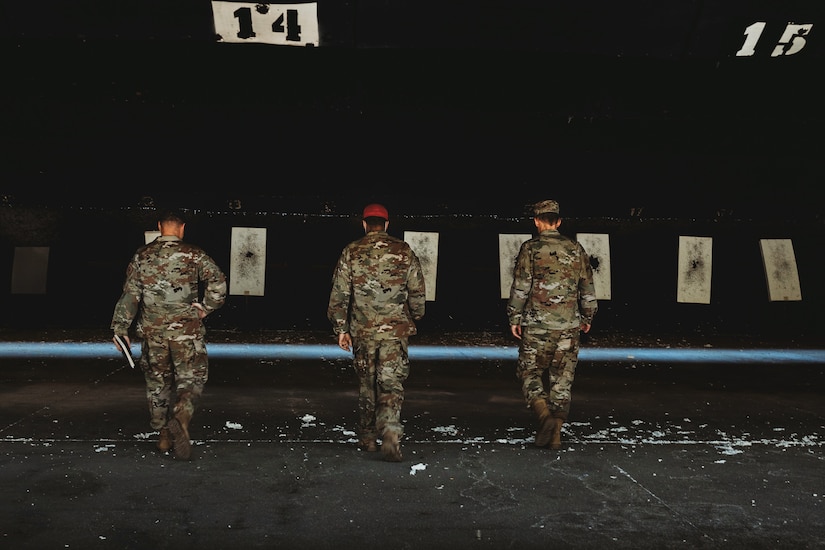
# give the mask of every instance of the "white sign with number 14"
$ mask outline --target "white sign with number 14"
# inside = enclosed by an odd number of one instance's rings
[[[317,10],[317,3],[278,4],[213,1],[212,6],[215,29],[219,41],[239,43],[262,43],[297,46],[319,45],[319,36]]]

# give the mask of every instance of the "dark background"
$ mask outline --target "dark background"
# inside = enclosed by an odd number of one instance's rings
[[[229,232],[233,226],[268,227],[267,297],[233,297],[210,322],[225,327],[328,330],[324,312],[332,268],[342,246],[359,235],[358,214],[365,202],[384,201],[393,216],[390,232],[437,231],[440,235],[438,290],[421,330],[504,330],[506,322],[498,292],[497,233],[530,233],[527,204],[550,197],[561,201],[565,233],[610,233],[613,268],[613,299],[602,303],[601,329],[766,334],[791,338],[821,335],[822,219],[821,135],[825,86],[819,77],[825,42],[818,40],[824,7],[812,2],[594,2],[565,4],[538,2],[442,2],[431,6],[406,2],[319,2],[320,47],[312,48],[216,42],[209,2],[45,2],[4,5],[1,20],[4,83],[0,89],[0,139],[3,173],[0,195],[0,254],[11,267],[15,246],[51,246],[47,296],[0,294],[4,326],[107,326],[129,256],[153,223],[154,207],[176,205],[193,212],[186,234],[229,269]],[[712,305],[675,304],[678,235],[714,236]],[[770,303],[757,242],[762,238],[793,238],[804,301]],[[802,51],[791,56],[769,57],[787,23],[813,23]],[[767,23],[754,56],[736,57],[747,27],[758,20]],[[0,289],[9,287],[10,267],[0,274]]]

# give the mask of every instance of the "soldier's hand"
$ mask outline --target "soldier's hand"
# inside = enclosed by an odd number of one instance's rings
[[[123,350],[119,344],[116,337],[114,335],[112,339],[118,351],[124,352],[127,350]],[[129,347],[131,347],[131,341],[129,336],[125,334],[122,338],[125,344]]]
[[[521,339],[522,331],[522,326],[520,325],[511,325],[511,332],[515,338],[520,339]]]
[[[192,302],[192,307],[196,308],[199,319],[203,319],[206,315],[207,314],[202,304],[201,304],[197,302]]]
[[[352,347],[352,341],[351,337],[349,333],[339,333],[338,338],[338,344],[340,348],[346,351],[350,351]]]

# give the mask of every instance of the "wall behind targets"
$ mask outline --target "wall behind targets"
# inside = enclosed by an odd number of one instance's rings
[[[593,330],[612,331],[716,331],[759,332],[823,330],[819,311],[825,302],[821,281],[825,276],[819,257],[825,231],[820,223],[777,225],[750,221],[619,220],[566,217],[564,234],[579,238],[591,256],[601,306]],[[357,216],[276,215],[202,211],[191,213],[185,239],[204,248],[227,273],[231,289],[225,307],[209,317],[208,326],[227,329],[330,330],[326,309],[334,267],[344,246],[364,234]],[[6,267],[0,275],[0,326],[108,327],[128,263],[136,248],[152,237],[153,211],[70,210],[52,219],[35,209],[29,217],[16,217],[17,224],[0,226],[0,254]],[[509,218],[395,215],[389,233],[408,240],[421,257],[428,285],[427,313],[418,328],[422,331],[498,331],[507,328],[505,310],[516,252],[533,228],[530,218]],[[21,294],[23,277],[27,282],[48,281],[37,285],[42,294]],[[47,247],[49,255],[20,253],[21,247]],[[94,240],[76,237],[95,234]],[[699,287],[684,284],[700,280]]]

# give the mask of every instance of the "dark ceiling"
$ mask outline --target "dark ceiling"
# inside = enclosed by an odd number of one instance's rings
[[[216,40],[209,1],[67,2],[48,1],[3,6],[2,49],[5,83],[0,91],[5,203],[138,204],[146,195],[187,194],[222,203],[236,196],[273,204],[359,201],[391,192],[424,209],[495,209],[506,195],[586,197],[593,212],[609,215],[643,205],[673,216],[698,208],[817,214],[823,197],[819,162],[825,86],[817,75],[825,53],[825,41],[817,40],[825,5],[812,2],[573,2],[441,2],[430,10],[409,2],[318,2],[318,47],[226,43]]]

